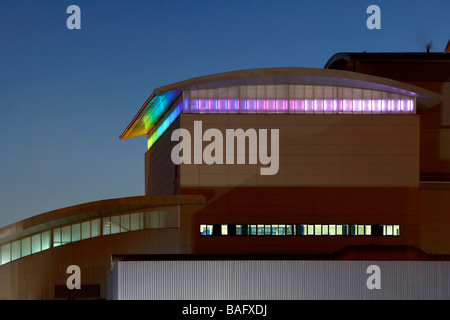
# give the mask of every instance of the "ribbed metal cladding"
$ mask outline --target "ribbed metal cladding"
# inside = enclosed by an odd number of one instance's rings
[[[111,276],[115,279],[107,296],[116,299],[131,300],[136,299],[147,300],[297,300],[320,299],[370,300],[397,299],[431,300],[450,299],[450,261],[271,261],[123,261],[114,266]],[[366,280],[375,275],[367,268],[372,265],[379,266],[379,277],[380,289],[369,289]]]

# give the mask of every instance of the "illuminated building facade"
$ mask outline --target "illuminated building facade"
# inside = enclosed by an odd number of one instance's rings
[[[445,122],[433,127],[431,123],[449,112],[448,97],[449,53],[441,53],[439,61],[424,57],[419,64],[426,71],[430,59],[447,75],[432,80],[432,87],[420,82],[372,72],[359,72],[365,64],[359,61],[360,69],[348,70],[356,63],[352,55],[332,57],[324,69],[298,68],[280,68],[241,70],[194,78],[156,89],[144,104],[120,137],[126,139],[146,135],[148,149],[145,155],[145,196],[100,201],[52,211],[0,229],[1,262],[0,269],[1,298],[50,299],[75,296],[89,298],[123,297],[106,291],[108,286],[117,288],[118,282],[105,276],[106,270],[122,270],[121,261],[129,261],[139,256],[141,260],[218,260],[267,259],[304,261],[335,260],[419,261],[448,260],[450,219],[444,214],[450,210],[450,190],[444,180],[450,172],[446,157],[447,147],[438,141],[446,141],[449,124]],[[68,265],[80,265],[85,291],[66,291],[65,285]],[[439,164],[439,175],[431,171],[432,160]],[[439,147],[440,157],[433,150]],[[431,183],[438,176],[439,183]]]

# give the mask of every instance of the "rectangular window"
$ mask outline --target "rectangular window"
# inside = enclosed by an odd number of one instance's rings
[[[264,225],[257,225],[257,235],[264,235]]]
[[[322,235],[322,226],[320,224],[316,224],[315,226],[314,224],[314,234],[317,235]]]
[[[294,234],[294,230],[292,225],[286,225],[286,235],[292,235]]]
[[[300,235],[307,235],[307,225],[302,224],[301,226],[300,224]]]
[[[51,246],[51,233],[50,231],[46,231],[41,234],[41,248],[42,250],[46,250],[50,248]]]
[[[372,235],[371,226],[372,225],[365,225],[365,235]]]
[[[111,225],[110,218],[108,217],[104,217],[102,223],[103,221],[103,235],[107,235],[111,234]]]
[[[336,225],[332,224],[330,226],[329,224],[328,230],[328,234],[333,236],[336,235]]]
[[[264,234],[267,235],[271,235],[271,226],[269,225],[265,225],[265,227]]]
[[[127,214],[120,216],[120,220],[121,232],[128,232],[130,229],[130,219],[128,214]]]
[[[31,254],[31,239],[32,238],[28,237],[21,240],[22,248],[22,257],[26,256]]]
[[[21,258],[21,242],[22,241],[18,240],[11,243],[11,260],[15,260]]]
[[[329,229],[328,225],[322,225],[322,235],[328,235],[329,233]]]
[[[206,229],[207,231],[206,226],[205,224],[201,224],[200,227],[200,234],[202,235],[206,235]]]
[[[135,231],[140,229],[140,213],[134,213],[130,215],[130,230]]]
[[[343,225],[337,225],[336,228],[336,235],[343,235]]]
[[[71,227],[72,235],[72,242],[79,241],[81,238],[81,226],[78,222],[77,224],[73,224]]]
[[[66,244],[71,242],[71,233],[70,226],[66,226],[61,228],[61,232],[62,244]]]
[[[100,235],[100,228],[101,230],[100,223],[100,219],[93,219],[95,220],[91,220],[91,237],[96,237]]]
[[[242,235],[242,225],[236,225],[236,235]]]
[[[390,236],[393,235],[393,226],[391,225],[386,225],[386,235]]]
[[[255,235],[257,234],[257,230],[256,225],[249,225],[249,230],[248,234],[251,235]]]
[[[86,239],[90,238],[91,235],[90,224],[91,226],[90,221],[86,221],[86,222],[81,223],[81,239]]]
[[[61,244],[61,229],[59,228],[55,228],[53,231],[53,245],[54,247],[62,245]]]
[[[393,226],[394,236],[399,236],[400,234],[400,227],[399,225],[395,225]]]
[[[364,235],[365,233],[365,226],[363,225],[358,225],[357,228],[357,235]]]
[[[307,235],[314,235],[314,225],[307,225]]]
[[[279,230],[278,225],[272,225],[271,228],[272,229],[271,232],[272,235],[277,235],[279,234]]]
[[[279,235],[285,235],[286,233],[286,226],[284,225],[279,225]]]
[[[221,235],[228,235],[228,225],[224,224],[222,225],[221,226]]]
[[[41,236],[40,234],[36,234],[31,237],[32,243],[32,252],[33,254],[41,251]]]
[[[111,234],[115,234],[120,233],[120,216],[112,216],[111,219]]]
[[[1,264],[5,264],[10,262],[11,260],[11,251],[10,244],[6,244],[1,247]]]
[[[346,224],[342,226],[342,235],[349,235],[349,225],[346,225]]]

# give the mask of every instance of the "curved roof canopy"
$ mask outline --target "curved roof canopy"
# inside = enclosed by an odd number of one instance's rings
[[[0,245],[34,234],[57,227],[88,219],[101,217],[111,215],[115,215],[130,211],[143,210],[158,207],[199,204],[205,203],[205,198],[201,195],[158,195],[156,196],[138,196],[112,199],[102,200],[76,205],[55,210],[40,214],[4,227],[0,228]]]
[[[242,85],[285,84],[297,84],[320,85],[369,89],[404,95],[415,98],[417,102],[426,107],[432,107],[442,99],[440,95],[422,88],[394,80],[385,78],[341,70],[293,67],[291,68],[272,68],[240,70],[215,74],[193,78],[155,89],[150,97],[144,104],[120,137],[120,139],[124,139],[141,136],[150,132],[156,122],[180,96],[183,91],[188,90],[224,87]]]

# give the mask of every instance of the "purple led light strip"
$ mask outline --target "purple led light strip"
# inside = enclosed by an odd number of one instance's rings
[[[360,114],[383,113],[401,113],[414,114],[413,99],[290,99],[292,100],[283,99],[190,99],[190,105],[189,112],[196,113],[232,113],[236,112],[277,113],[315,113],[319,114],[326,113],[356,113]]]

